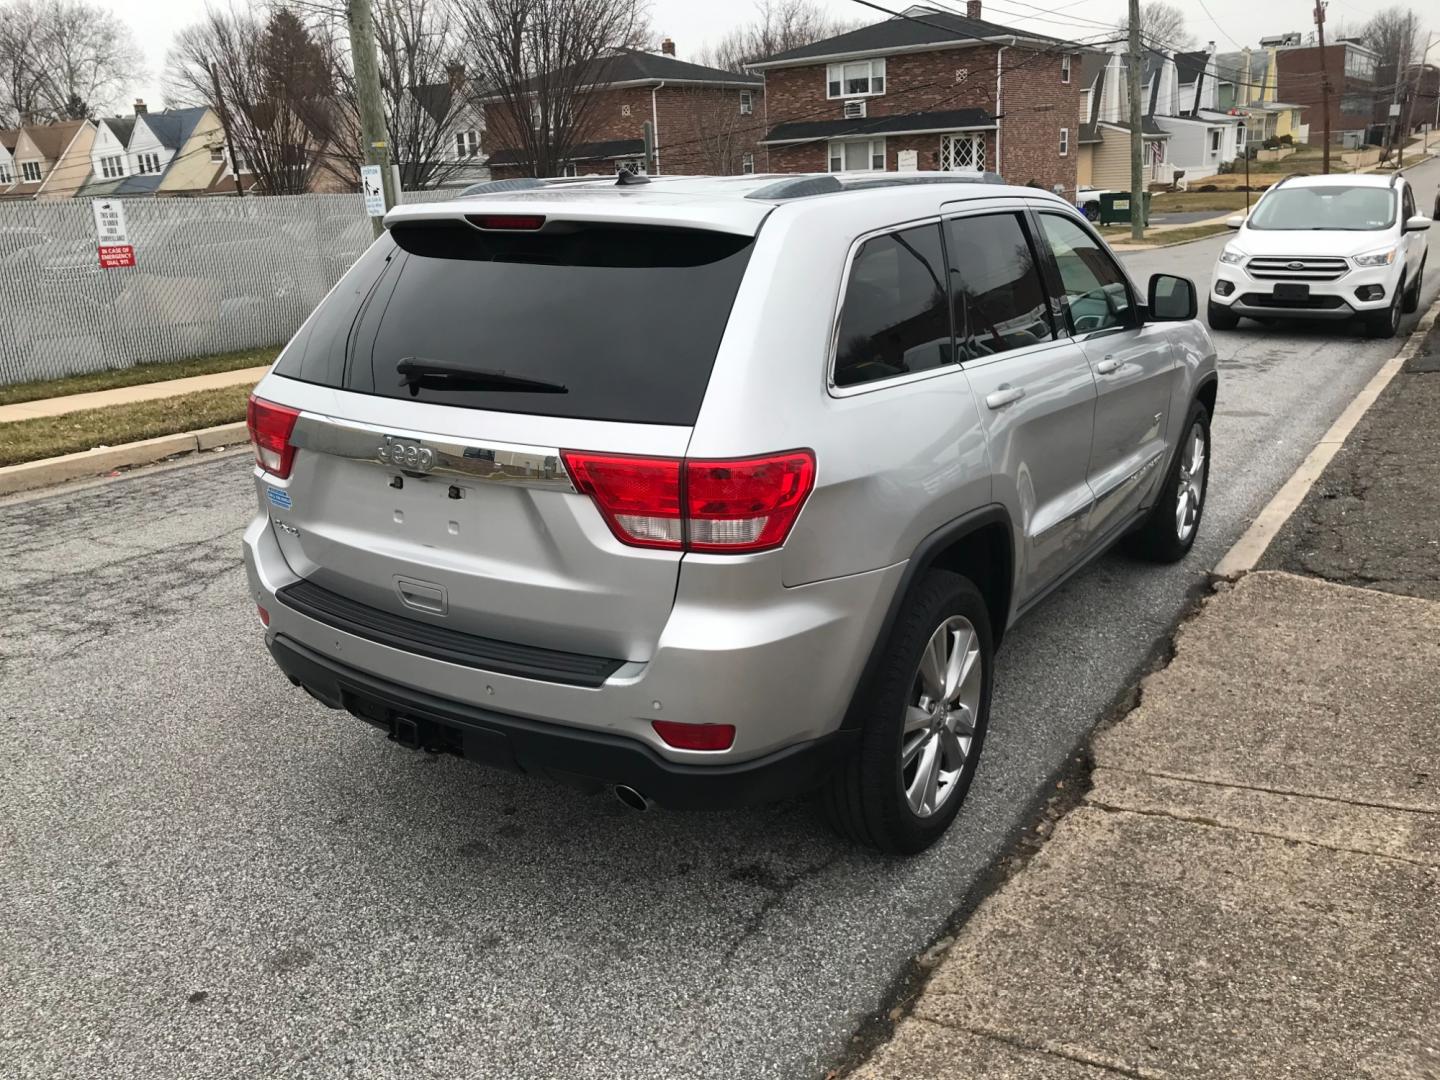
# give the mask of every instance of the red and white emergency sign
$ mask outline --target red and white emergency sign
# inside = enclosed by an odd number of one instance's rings
[[[136,266],[134,247],[128,240],[123,205],[119,200],[107,199],[93,199],[92,206],[97,233],[99,262],[102,269]]]

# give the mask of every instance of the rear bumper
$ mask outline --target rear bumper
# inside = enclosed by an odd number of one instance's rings
[[[280,634],[268,639],[269,650],[283,672],[324,704],[347,711],[417,748],[442,749],[480,763],[508,770],[540,775],[584,789],[626,784],[662,806],[675,809],[712,809],[771,802],[816,786],[857,736],[855,732],[838,732],[741,763],[714,765],[689,765],[668,761],[636,739],[541,722],[447,700],[338,663]]]

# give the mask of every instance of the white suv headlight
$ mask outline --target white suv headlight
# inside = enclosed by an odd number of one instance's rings
[[[1243,263],[1248,256],[1242,251],[1232,246],[1227,246],[1222,252],[1219,257],[1219,261],[1226,264],[1237,265]]]
[[[1353,257],[1352,260],[1357,267],[1374,267],[1387,266],[1394,263],[1398,248],[1392,247],[1382,250],[1368,253]]]

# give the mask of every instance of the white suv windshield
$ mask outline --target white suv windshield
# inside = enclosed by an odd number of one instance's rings
[[[1396,199],[1393,189],[1368,186],[1335,184],[1322,186],[1288,187],[1266,194],[1246,224],[1248,228],[1266,230],[1325,230],[1358,231],[1383,230],[1394,224]]]

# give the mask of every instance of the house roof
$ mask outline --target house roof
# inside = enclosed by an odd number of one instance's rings
[[[1161,126],[1153,116],[1143,116],[1141,125],[1143,137],[1148,138],[1169,138],[1171,134]],[[1131,131],[1130,124],[1123,122],[1100,121],[1100,126],[1116,128],[1127,132]]]
[[[853,136],[938,132],[962,129],[991,128],[995,127],[995,116],[984,109],[960,109],[928,112],[919,112],[870,118],[791,122],[777,125],[760,142],[770,144]]]
[[[622,47],[594,62],[595,76],[587,81],[608,86],[620,84],[643,84],[664,82],[687,83],[703,83],[761,88],[764,78],[747,74],[742,74],[678,60],[671,56]],[[523,86],[528,91],[537,80],[531,80]]]
[[[430,117],[437,122],[443,122],[451,116],[455,90],[451,83],[447,81],[438,83],[417,85],[411,89],[417,101]]]
[[[579,144],[571,148],[569,160],[574,161],[600,160],[643,156],[645,152],[644,139],[620,139]],[[528,164],[528,159],[522,150],[508,148],[495,151],[488,158],[486,164],[490,166]]]
[[[1179,84],[1184,85],[1192,83],[1205,72],[1210,53],[1204,50],[1199,51],[1185,52],[1175,54],[1175,61]]]
[[[750,62],[747,66],[761,69],[772,66],[783,66],[845,56],[922,50],[926,46],[941,46],[1016,35],[1016,31],[1010,27],[980,19],[973,19],[951,12],[918,6],[907,9],[904,14]],[[1028,40],[1062,44],[1070,44],[1060,39],[1025,30],[1020,36]]]
[[[1108,65],[1110,61],[1110,54],[1101,52],[1088,52],[1082,55],[1081,64],[1081,88],[1094,88]]]
[[[161,174],[132,175],[119,178],[92,180],[84,185],[76,193],[77,197],[98,197],[117,196],[152,193],[157,189],[163,177],[162,173]]]
[[[52,161],[59,158],[69,146],[78,131],[90,121],[84,120],[77,120],[51,124],[24,127],[24,132],[46,159]]]
[[[14,150],[20,134],[20,129],[0,129],[0,145],[4,146],[6,150],[10,151]]]
[[[1077,141],[1080,145],[1101,143],[1103,139],[1098,124],[1091,122],[1081,123],[1078,129]]]
[[[100,122],[105,124],[119,142],[123,145],[128,146],[135,120],[135,115],[104,117]]]
[[[209,108],[205,106],[196,106],[188,108],[143,114],[145,123],[160,143],[168,149],[179,150],[189,138]]]
[[[1263,78],[1269,54],[1264,50],[1254,50],[1250,53],[1248,69],[1245,62],[1246,58],[1244,52],[1230,52],[1216,55],[1215,63],[1218,80],[1224,82],[1250,83],[1258,86]]]

